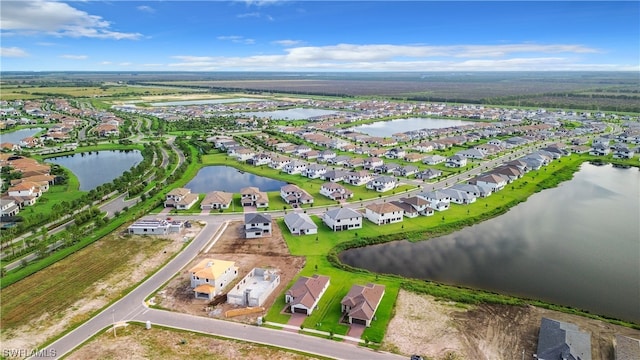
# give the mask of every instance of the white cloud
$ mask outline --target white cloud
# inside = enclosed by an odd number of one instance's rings
[[[139,39],[142,35],[138,33],[124,33],[110,30],[111,24],[100,16],[92,15],[61,2],[45,0],[34,0],[32,1],[3,1],[0,16],[0,28],[5,34],[18,33],[28,35],[42,33],[63,37],[84,37],[114,39]]]
[[[250,13],[245,13],[236,15],[237,18],[258,18],[262,15],[258,12],[252,12]]]
[[[130,66],[133,64],[130,62],[122,62],[117,65],[121,66]]]
[[[28,57],[29,55],[26,51],[20,48],[16,47],[0,47],[0,57],[13,57],[15,58]]]
[[[228,36],[218,36],[217,39],[223,41],[230,41],[234,43],[238,43],[250,45],[255,43],[255,40],[250,38],[245,38],[242,36],[235,35],[232,35]]]
[[[98,64],[100,65],[109,65],[114,64],[110,61],[103,61]]]
[[[75,60],[84,60],[88,58],[88,56],[86,55],[80,55],[68,54],[64,54],[59,56],[61,58]]]
[[[230,70],[259,71],[290,70],[393,71],[492,71],[596,70],[638,70],[638,65],[619,65],[591,63],[585,55],[599,52],[599,50],[581,45],[563,44],[542,45],[538,44],[466,45],[435,46],[375,44],[371,45],[340,44],[329,46],[315,47],[311,46],[297,47],[284,49],[284,53],[235,57],[191,56],[185,55],[172,57],[178,61],[167,65],[172,68],[179,68],[183,70]],[[292,44],[294,40],[282,40],[276,43],[285,45]],[[243,37],[223,37],[227,40],[239,40]]]
[[[142,6],[138,6],[136,9],[143,12],[151,13],[155,13],[155,9],[149,6],[145,5],[140,5]]]
[[[255,6],[259,7],[273,5],[277,5],[282,4],[288,2],[288,0],[236,0],[244,3],[248,6]]]
[[[290,46],[300,45],[304,43],[303,41],[299,40],[283,39],[285,40],[280,40],[274,41],[271,43],[278,45],[286,47],[292,47]]]
[[[160,67],[164,66],[164,64],[158,63],[145,63],[147,64],[142,64],[143,67]]]

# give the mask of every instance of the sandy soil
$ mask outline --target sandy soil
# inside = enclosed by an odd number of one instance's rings
[[[46,313],[39,319],[7,332],[3,331],[2,338],[2,348],[9,349],[29,349],[34,348],[60,333],[73,324],[87,320],[88,314],[105,306],[116,297],[132,283],[137,283],[167,260],[171,256],[182,248],[182,240],[184,236],[194,237],[200,231],[199,227],[195,226],[188,231],[164,237],[172,241],[165,241],[161,251],[150,255],[141,253],[127,263],[121,271],[117,271],[94,286],[90,293],[85,294],[66,311],[54,314]],[[147,237],[148,241],[157,241],[158,239]],[[90,246],[101,246],[97,243]],[[119,234],[117,235],[124,238],[123,235]]]
[[[194,261],[168,283],[166,287],[157,293],[153,301],[161,307],[172,310],[197,315],[224,318],[224,312],[238,307],[224,303],[214,306],[210,306],[207,300],[194,299],[190,285],[188,269],[199,261],[206,257],[224,260],[234,261],[238,268],[238,276],[227,288],[231,288],[247,274],[253,267],[265,267],[277,270],[280,276],[280,285],[273,292],[264,305],[265,309],[269,308],[283,289],[304,266],[304,258],[289,255],[288,249],[278,226],[273,226],[273,236],[255,239],[245,239],[242,231],[243,226],[242,222],[232,222],[209,252],[198,256]],[[257,313],[252,315],[240,316],[229,319],[235,321],[253,323],[264,313]]]
[[[404,354],[420,354],[431,359],[467,359],[506,360],[521,359],[524,351],[526,359],[531,359],[536,350],[539,327],[541,318],[546,317],[576,324],[580,329],[591,333],[592,359],[614,360],[613,341],[615,334],[621,334],[640,339],[640,331],[582,317],[534,307],[519,307],[495,305],[487,305],[471,306],[466,309],[453,303],[439,301],[434,297],[407,292],[401,290],[397,300],[394,317],[391,321],[382,347]]]
[[[125,359],[129,360],[146,359],[242,359],[269,360],[276,359],[283,360],[308,359],[308,357],[288,352],[284,350],[267,348],[259,345],[219,339],[198,334],[155,328],[147,331],[140,326],[131,325],[117,330],[117,337],[114,337],[111,331],[104,332],[85,346],[68,356],[69,360],[102,359]]]

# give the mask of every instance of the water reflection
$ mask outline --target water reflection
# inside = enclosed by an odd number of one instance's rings
[[[640,172],[634,168],[628,170],[584,164],[573,180],[563,183],[559,187],[534,194],[525,202],[511,209],[507,214],[430,241],[414,243],[403,241],[350,250],[340,255],[345,263],[374,271],[467,286],[546,300],[640,323],[640,226]]]
[[[143,158],[139,150],[122,150],[120,151],[100,151],[76,154],[51,158],[45,161],[60,165],[68,169],[77,176],[80,184],[79,189],[85,191],[90,191],[100,185],[110,182],[141,162]]]
[[[213,191],[222,191],[235,193],[239,192],[242,188],[250,186],[258,187],[262,191],[279,191],[282,186],[287,184],[284,182],[248,173],[242,172],[232,167],[224,166],[207,166],[199,170],[197,174],[185,187],[190,189],[194,193],[205,193]]]

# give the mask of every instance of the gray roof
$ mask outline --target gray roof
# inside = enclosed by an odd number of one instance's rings
[[[289,229],[317,229],[317,226],[307,214],[303,213],[290,213],[284,216],[284,221]]]
[[[267,214],[255,213],[246,213],[244,217],[245,224],[246,223],[250,224],[259,223],[270,223],[272,222],[271,215]]]
[[[361,213],[354,210],[350,208],[338,208],[336,209],[332,209],[327,211],[326,214],[328,217],[336,220],[341,219],[347,219],[357,217],[364,217]]]
[[[547,318],[542,318],[541,323],[538,341],[537,353],[538,359],[545,360],[557,359],[576,360],[591,360],[591,352],[590,333],[580,331],[576,325]]]

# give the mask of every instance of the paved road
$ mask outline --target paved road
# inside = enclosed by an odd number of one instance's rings
[[[56,359],[61,357],[77,347],[101,330],[110,325],[114,322],[131,320],[148,309],[144,305],[144,299],[172,277],[191,261],[212,238],[223,222],[218,220],[216,221],[208,222],[196,238],[178,255],[165,266],[134,290],[74,330],[47,347],[50,351],[55,349]]]

